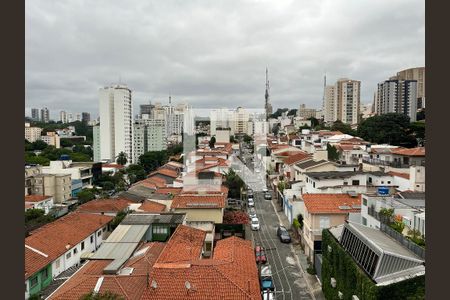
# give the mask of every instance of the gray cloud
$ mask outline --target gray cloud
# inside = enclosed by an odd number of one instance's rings
[[[35,0],[26,2],[26,108],[48,106],[54,118],[60,109],[76,112],[88,111],[96,115],[98,110],[97,89],[121,79],[134,91],[135,107],[150,100],[165,102],[171,92],[174,102],[187,101],[195,107],[243,106],[258,108],[263,106],[265,66],[269,66],[272,104],[275,108],[286,107],[296,108],[301,103],[320,108],[323,90],[323,75],[326,71],[329,84],[342,76],[362,81],[362,102],[368,102],[372,100],[377,83],[405,68],[423,66],[425,62],[424,1],[408,0],[390,1],[386,0],[268,1],[206,1],[125,1]]]

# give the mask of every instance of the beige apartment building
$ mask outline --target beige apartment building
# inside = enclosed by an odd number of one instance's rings
[[[417,93],[416,91],[418,102],[422,105],[421,107],[425,108],[425,97],[426,99],[425,92],[425,67],[418,67],[414,68],[411,68],[403,70],[398,72],[396,76],[398,80],[416,80],[417,82]]]
[[[71,198],[71,174],[38,174],[26,178],[26,182],[25,195],[45,195],[54,197],[54,203],[60,203],[67,200]]]
[[[36,127],[32,127],[31,128],[30,123],[25,123],[25,138],[28,142],[32,143],[40,139],[41,138],[42,128]]]
[[[47,135],[43,136],[40,137],[40,139],[46,143],[51,146],[53,146],[58,149],[60,148],[60,137],[54,132],[47,132]]]
[[[325,101],[324,105],[325,110],[324,115],[325,122],[334,122],[338,120],[351,125],[358,124],[360,111],[360,89],[361,83],[360,81],[343,78],[337,81],[335,85],[325,87]]]

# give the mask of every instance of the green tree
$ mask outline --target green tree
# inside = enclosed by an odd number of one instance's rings
[[[289,111],[289,109],[288,108],[284,108],[282,109],[278,108],[276,111],[276,112],[269,116],[269,118],[273,118],[276,119],[282,115],[282,113]]]
[[[82,190],[77,193],[77,197],[79,201],[79,203],[84,203],[89,201],[95,199],[95,195],[94,192],[88,189],[83,189],[85,190]]]
[[[119,211],[121,212],[118,212],[114,219],[111,222],[111,227],[113,231],[119,224],[120,224],[127,214],[127,213],[123,211]]]
[[[152,151],[144,153],[144,154],[139,157],[139,164],[144,167],[144,168],[147,174],[148,173],[152,172],[161,166],[168,162],[168,156],[167,151],[162,150],[164,151]]]
[[[307,119],[311,121],[311,128],[314,128],[319,125],[319,121],[318,119],[314,117],[311,117]]]
[[[392,145],[407,147],[414,147],[417,145],[417,141],[413,134],[411,134],[409,117],[403,114],[389,113],[388,114],[378,115],[368,118],[359,125],[357,132],[358,136],[370,142],[380,144],[386,143]]]
[[[146,173],[144,167],[140,166],[142,165],[135,164],[131,164],[126,170],[130,184],[133,184],[139,181],[146,179]]]
[[[168,147],[167,152],[168,156],[173,156],[178,155],[183,153],[183,144],[181,143],[177,144],[175,144]]]
[[[122,152],[119,153],[117,158],[116,160],[117,164],[122,165],[126,165],[127,161],[128,161],[127,158],[127,154],[122,151]]]
[[[214,148],[216,141],[216,139],[214,135],[213,138],[212,136],[209,142],[209,146],[212,150]]]
[[[41,140],[38,140],[32,143],[33,149],[34,150],[43,150],[48,147],[48,144]]]
[[[298,110],[296,109],[293,109],[289,110],[289,111],[287,115],[288,116],[296,116]]]
[[[244,142],[247,143],[251,143],[253,140],[253,138],[247,134],[244,134],[243,139]]]
[[[63,147],[71,147],[75,144],[69,139],[65,138],[61,138],[60,141],[60,146]]]
[[[272,129],[272,133],[275,135],[278,135],[280,128],[279,124],[274,124]]]
[[[236,173],[231,167],[228,172],[229,173],[225,173],[225,180],[224,185],[228,187],[229,191],[229,194],[228,194],[230,198],[239,199],[241,190],[244,186],[245,185],[243,181]]]
[[[281,194],[283,194],[283,193],[286,188],[286,182],[283,180],[282,180],[278,182],[277,187]]]
[[[69,154],[72,161],[77,162],[87,162],[91,161],[91,157],[89,155],[82,153],[74,152]]]
[[[331,161],[337,161],[339,158],[339,154],[335,146],[328,144],[327,145],[328,159]]]
[[[50,160],[47,158],[43,156],[37,156],[32,152],[25,152],[25,163],[28,164],[36,164],[44,166],[48,166],[50,164]]]
[[[356,135],[356,133],[351,127],[349,124],[346,124],[339,120],[338,120],[334,122],[331,128],[332,131],[339,131],[345,134],[354,135]]]

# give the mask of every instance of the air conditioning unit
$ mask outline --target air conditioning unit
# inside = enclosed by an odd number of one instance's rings
[[[339,291],[338,294],[339,299],[343,299],[343,293]]]
[[[336,286],[336,279],[335,278],[331,278],[331,285],[334,289]]]

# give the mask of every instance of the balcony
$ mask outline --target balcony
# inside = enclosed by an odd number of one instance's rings
[[[362,161],[364,163],[370,164],[372,165],[387,166],[395,168],[408,168],[415,165],[421,166],[425,166],[425,161],[422,161],[418,163],[414,161],[408,164],[403,163],[400,161],[387,161],[379,159],[373,158],[363,158]]]

